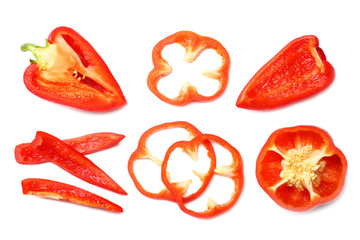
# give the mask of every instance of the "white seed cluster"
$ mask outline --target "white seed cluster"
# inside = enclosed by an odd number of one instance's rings
[[[310,189],[309,183],[316,187],[320,185],[321,179],[321,173],[324,171],[326,163],[325,161],[314,161],[314,158],[312,158],[313,148],[310,144],[302,147],[290,149],[285,156],[281,163],[283,169],[280,174],[280,177],[287,181],[287,185],[297,187],[301,192],[305,188]]]
[[[86,76],[81,74],[78,72],[76,71],[78,70],[72,70],[72,74],[77,80],[82,81],[80,80],[85,79]]]

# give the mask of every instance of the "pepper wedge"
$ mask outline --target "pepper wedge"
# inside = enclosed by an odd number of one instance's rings
[[[104,198],[80,188],[67,184],[55,181],[44,179],[32,178],[22,180],[21,184],[22,186],[23,194],[32,195],[53,199],[66,201],[91,207],[99,208],[115,212],[123,212],[123,209],[118,205]]]
[[[241,195],[244,183],[243,162],[239,151],[223,139],[215,135],[209,134],[201,134],[189,141],[185,141],[177,142],[170,146],[164,158],[163,165],[162,163],[161,177],[164,184],[174,197],[180,208],[184,212],[192,216],[200,218],[208,218],[216,216],[230,209],[237,201]],[[208,200],[207,209],[203,211],[195,211],[188,208],[183,200],[183,193],[177,189],[168,177],[167,168],[168,162],[173,151],[178,148],[187,149],[198,149],[199,144],[202,144],[210,141],[218,144],[230,152],[232,159],[232,163],[227,166],[217,166],[213,169],[214,173],[231,179],[234,183],[234,189],[230,199],[226,203],[218,204],[209,197]],[[210,154],[209,157],[214,159],[216,161],[216,154]]]
[[[174,122],[170,122],[161,124],[153,127],[144,132],[140,138],[137,149],[133,152],[129,159],[128,164],[128,170],[129,174],[133,181],[137,189],[145,196],[155,199],[163,199],[173,201],[175,200],[173,196],[165,186],[163,188],[160,192],[155,193],[145,189],[141,184],[138,179],[135,173],[134,165],[136,161],[141,160],[151,160],[155,165],[161,166],[163,162],[162,157],[160,157],[153,155],[146,145],[148,138],[153,134],[160,131],[168,129],[177,128],[181,128],[185,130],[189,133],[188,139],[192,139],[198,135],[202,134],[196,127],[189,123],[184,121],[178,121]],[[187,196],[182,197],[184,202],[190,201],[200,195],[208,184],[213,174],[211,169],[215,166],[212,162],[209,172],[201,175],[197,175],[200,179],[203,185],[195,192]],[[182,182],[173,185],[178,191],[184,193],[189,186],[190,182]],[[213,151],[212,145],[207,142],[203,144],[208,151],[210,156]]]
[[[88,111],[102,112],[112,110],[120,107],[126,104],[126,100],[116,80],[103,60],[91,45],[82,36],[72,29],[67,27],[58,27],[51,32],[44,48],[28,43],[21,46],[21,51],[31,51],[35,56],[37,60],[32,60],[31,65],[26,68],[24,75],[24,83],[28,90],[41,98],[61,104]]]
[[[127,193],[111,178],[102,170],[91,161],[82,154],[77,151],[76,150],[59,139],[47,133],[39,131],[36,134],[35,138],[30,145],[39,155],[41,155],[56,165],[73,175],[89,183],[97,186],[120,194],[127,195]]]
[[[167,37],[159,42],[154,48],[152,54],[152,59],[154,66],[147,79],[147,84],[149,88],[158,98],[167,103],[175,105],[184,105],[189,103],[192,101],[210,101],[220,96],[224,92],[228,82],[229,75],[230,59],[229,55],[225,48],[217,41],[209,37],[202,36],[190,31],[180,31]],[[184,83],[177,97],[173,98],[169,98],[160,92],[157,86],[160,79],[172,73],[172,68],[164,58],[163,58],[161,53],[165,46],[176,43],[177,43],[184,47],[186,52],[185,55],[184,60],[189,63],[194,62],[202,52],[207,49],[214,49],[222,58],[222,64],[218,69],[207,71],[203,74],[207,77],[217,80],[219,84],[218,90],[211,96],[206,96],[199,94],[195,87],[188,82]]]
[[[316,94],[328,87],[333,81],[335,77],[335,71],[331,64],[327,61],[324,53],[319,46],[319,42],[317,36],[309,35],[295,39],[288,44],[255,74],[244,88],[237,99],[236,106],[242,108],[260,110],[277,108],[307,98]]]
[[[72,147],[77,151],[85,155],[89,154],[109,148],[113,146],[122,140],[126,136],[119,134],[108,132],[101,132],[99,133],[95,133],[89,134],[79,137],[68,139],[63,140],[63,142]],[[36,151],[30,147],[30,143],[24,143],[16,146],[14,153],[16,161],[20,164],[39,164],[44,163],[50,161],[42,156]]]
[[[347,161],[343,153],[335,146],[331,137],[326,131],[314,126],[296,126],[276,130],[269,138],[263,147],[258,157],[256,164],[256,176],[259,184],[266,193],[280,206],[286,209],[294,211],[306,211],[335,199],[340,193],[344,185],[347,169]]]

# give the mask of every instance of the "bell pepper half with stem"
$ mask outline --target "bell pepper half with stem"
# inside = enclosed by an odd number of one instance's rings
[[[272,109],[284,106],[304,99],[319,93],[329,86],[333,81],[335,77],[335,71],[333,67],[327,60],[323,51],[319,46],[318,37],[311,35],[301,37],[297,38],[289,43],[257,72],[251,79],[244,88],[237,99],[236,106],[240,108],[259,110]]]
[[[37,46],[33,44],[27,43],[21,46],[21,51],[31,51],[35,56],[37,60],[31,60],[31,65],[26,68],[24,75],[24,83],[28,90],[41,98],[61,104],[88,111],[101,112],[113,110],[118,108],[127,103],[120,87],[104,61],[91,45],[81,35],[71,28],[65,27],[58,27],[51,32],[44,47]]]
[[[136,161],[145,160],[150,160],[157,166],[161,167],[163,160],[162,161],[163,156],[155,156],[147,146],[147,140],[155,133],[166,130],[173,129],[177,128],[186,130],[188,133],[188,139],[184,139],[187,140],[192,139],[198,135],[202,134],[195,126],[187,122],[183,121],[178,121],[174,122],[169,122],[158,125],[153,127],[149,129],[143,133],[139,140],[137,149],[133,152],[129,159],[128,164],[128,172],[136,187],[144,196],[155,199],[161,199],[166,200],[175,201],[173,196],[164,185],[162,190],[158,192],[153,192],[149,190],[142,186],[139,180],[139,176],[136,175],[136,171],[134,166]],[[205,189],[213,175],[213,171],[212,170],[215,166],[215,162],[211,160],[209,171],[206,173],[196,173],[200,180],[201,180],[202,184],[197,191],[187,196],[183,196],[183,201],[187,202],[192,200],[199,196]],[[182,182],[178,182],[172,186],[180,192],[185,193],[191,183],[192,182],[186,181]],[[213,147],[209,142],[205,142],[204,145],[210,156],[213,155]],[[160,183],[161,181],[161,176],[155,176],[159,178]],[[192,155],[193,159],[197,156]],[[169,146],[174,143],[170,142]],[[195,150],[193,148],[193,153]]]
[[[209,134],[201,134],[189,141],[182,141],[174,143],[167,151],[162,165],[161,176],[163,183],[174,197],[181,210],[185,213],[197,218],[208,218],[213,217],[225,212],[235,205],[241,194],[243,189],[244,182],[243,163],[242,158],[238,150],[231,145],[225,140],[215,135]],[[183,192],[179,191],[169,177],[167,169],[170,157],[176,148],[187,149],[198,149],[199,145],[209,141],[212,143],[218,144],[231,153],[232,161],[230,165],[222,166],[215,165],[217,166],[213,169],[213,173],[225,177],[230,178],[234,184],[234,188],[229,200],[227,202],[220,204],[216,203],[211,197],[208,198],[207,207],[205,211],[196,211],[188,208],[183,200]],[[210,158],[214,158],[215,162],[217,158],[216,155],[209,155]],[[194,151],[185,151],[185,152],[194,154]]]
[[[89,159],[82,154],[77,151],[72,147],[56,137],[44,132],[38,131],[34,139],[29,146],[37,152],[37,153],[66,171],[75,176],[91,184],[120,194],[127,195],[127,193],[111,178],[102,170],[97,166]]]
[[[66,144],[72,147],[77,151],[85,155],[100,151],[111,147],[115,145],[121,141],[125,136],[121,134],[118,134],[110,132],[100,132],[98,133],[94,133],[74,138],[68,139],[63,140]],[[44,157],[30,147],[30,143],[24,143],[16,146],[15,149],[15,157],[16,161],[20,164],[39,164],[50,161]]]
[[[333,200],[339,195],[343,188],[345,181],[347,169],[347,162],[346,158],[340,149],[336,147],[330,135],[324,130],[314,126],[297,126],[278,129],[272,133],[264,145],[257,159],[256,166],[256,176],[259,184],[275,203],[284,208],[289,210],[301,212],[310,210],[320,205],[325,204]]]
[[[228,83],[230,63],[230,58],[228,53],[224,47],[216,40],[209,37],[202,36],[190,31],[180,31],[165,38],[155,45],[152,54],[152,59],[154,67],[149,74],[147,80],[147,84],[152,93],[156,95],[160,99],[165,102],[174,105],[184,105],[194,101],[210,101],[220,96],[225,90]],[[222,64],[218,69],[205,71],[203,75],[209,78],[217,80],[219,84],[218,90],[211,96],[205,96],[200,94],[197,90],[195,86],[188,82],[185,82],[179,92],[178,96],[174,98],[169,98],[164,94],[159,91],[158,86],[160,79],[165,77],[172,73],[172,68],[166,60],[162,56],[162,51],[166,46],[175,43],[180,44],[186,50],[184,61],[191,63],[196,60],[199,55],[206,49],[212,49],[216,51],[216,53],[220,55],[222,59]]]
[[[33,178],[23,179],[21,183],[23,194],[28,195],[32,195],[47,198],[65,201],[83,205],[96,208],[104,209],[109,211],[118,212],[123,212],[122,207],[102,197],[90,192],[80,188],[67,184],[51,180],[45,179]]]

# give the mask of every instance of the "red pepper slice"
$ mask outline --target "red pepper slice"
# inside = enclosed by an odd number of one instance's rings
[[[189,141],[183,141],[174,143],[167,151],[162,165],[161,177],[164,184],[175,198],[181,210],[189,215],[200,218],[207,218],[216,216],[230,209],[236,203],[242,192],[244,182],[243,167],[242,157],[236,148],[235,148],[223,139],[215,135],[209,134],[201,134]],[[216,174],[231,178],[234,183],[234,190],[229,200],[223,204],[217,204],[209,197],[206,211],[199,211],[199,212],[188,209],[183,200],[183,192],[179,191],[168,178],[167,167],[169,159],[173,151],[178,148],[187,149],[196,149],[201,144],[208,141],[217,143],[231,153],[232,157],[232,163],[228,166],[220,166],[213,170]],[[209,155],[210,158],[215,157],[215,162],[216,160],[215,155]]]
[[[298,38],[292,41],[287,45],[258,71],[248,83],[242,91],[237,100],[236,106],[241,108],[262,110],[263,109],[271,109],[283,106],[307,98],[316,94],[328,87],[333,81],[335,77],[335,71],[331,64],[327,61],[324,53],[319,46],[319,42],[316,36],[309,35]]]
[[[230,64],[230,58],[228,53],[224,47],[217,41],[209,37],[202,36],[190,31],[180,31],[160,41],[154,48],[152,54],[152,59],[154,67],[148,76],[147,83],[149,88],[158,98],[167,103],[175,105],[185,105],[192,101],[210,101],[220,96],[224,92],[228,82],[228,75]],[[195,87],[188,82],[184,84],[177,97],[173,98],[168,98],[158,90],[157,86],[160,79],[168,75],[172,72],[172,68],[164,58],[163,58],[161,53],[165,46],[175,43],[177,43],[184,47],[186,52],[184,59],[185,61],[190,63],[196,60],[199,55],[206,49],[214,49],[222,58],[222,64],[218,69],[209,71],[204,74],[205,76],[219,81],[219,87],[216,93],[210,96],[205,96],[198,93]]]
[[[30,145],[37,153],[68,172],[73,175],[89,183],[117,193],[126,195],[127,193],[111,178],[91,161],[82,154],[77,151],[76,150],[59,139],[47,133],[38,131],[33,141]]]
[[[94,133],[85,135],[80,137],[63,140],[67,144],[72,147],[77,151],[85,155],[89,154],[109,148],[120,142],[125,136],[124,135],[108,132],[100,132],[98,133]],[[30,143],[24,143],[16,146],[15,149],[15,157],[16,161],[20,164],[39,164],[44,163],[50,161],[41,155],[30,147]]]
[[[115,212],[123,212],[123,209],[118,205],[104,198],[83,189],[70,185],[63,183],[45,179],[29,178],[30,179],[25,179],[21,182],[23,194],[27,194],[32,195],[53,199],[66,201],[74,203],[107,210]]]
[[[28,43],[21,46],[21,51],[31,51],[35,56],[37,60],[32,60],[30,66],[28,66],[24,74],[24,83],[28,90],[34,94],[44,99],[80,109],[91,111],[100,112],[112,110],[122,106],[127,102],[116,80],[103,60],[91,45],[79,34],[71,28],[63,27],[58,27],[51,32],[44,48]]]
[[[187,122],[180,121],[165,123],[153,127],[144,132],[142,136],[140,137],[137,149],[133,152],[129,159],[128,166],[128,171],[137,189],[145,196],[155,199],[162,199],[174,201],[174,199],[172,195],[164,185],[164,189],[157,193],[150,192],[143,187],[136,176],[134,169],[134,165],[135,161],[140,160],[150,160],[157,165],[161,167],[162,161],[160,157],[154,156],[146,146],[147,139],[153,134],[162,130],[170,129],[175,128],[182,128],[186,130],[189,134],[189,139],[192,139],[198,135],[202,134],[196,127],[191,124]],[[186,202],[191,200],[197,197],[202,193],[209,182],[213,174],[210,167],[210,171],[206,174],[202,174],[198,176],[202,182],[202,186],[195,192],[189,195],[184,197],[183,201]],[[180,192],[185,192],[189,186],[188,183],[178,183],[172,187],[176,188]],[[206,143],[204,144],[210,155],[213,150],[211,144]]]
[[[314,126],[297,126],[293,127],[279,129],[272,133],[259,154],[256,165],[256,176],[259,184],[266,193],[280,206],[286,209],[294,211],[306,211],[322,204],[324,204],[336,198],[340,193],[344,185],[347,169],[347,161],[343,153],[335,146],[331,137],[326,131]]]

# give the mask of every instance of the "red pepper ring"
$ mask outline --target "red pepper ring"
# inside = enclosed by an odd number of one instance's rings
[[[165,156],[162,166],[161,176],[164,184],[174,197],[180,208],[184,212],[192,216],[200,218],[207,218],[215,216],[224,212],[231,208],[237,201],[241,194],[243,187],[244,182],[243,167],[242,157],[241,156],[237,149],[236,149],[223,139],[215,135],[209,134],[202,134],[189,141],[183,141],[175,143],[169,148]],[[232,156],[233,161],[231,165],[218,167],[214,169],[214,173],[227,177],[232,179],[234,183],[234,191],[231,196],[230,200],[223,204],[217,204],[209,197],[206,211],[198,212],[191,210],[186,207],[182,197],[183,193],[179,191],[169,180],[167,176],[167,165],[170,157],[173,151],[177,148],[184,148],[197,149],[198,145],[203,143],[207,141],[213,141],[219,144],[230,152]]]
[[[161,100],[170,104],[177,105],[185,105],[192,101],[210,101],[220,96],[224,92],[228,82],[228,75],[230,64],[230,58],[228,53],[224,47],[217,41],[209,37],[202,36],[190,31],[180,31],[161,40],[154,48],[152,54],[152,59],[154,67],[148,76],[147,83],[150,90]],[[160,79],[168,75],[172,72],[172,68],[164,58],[163,58],[161,53],[165,46],[175,43],[177,43],[184,47],[186,52],[184,59],[186,62],[190,63],[196,60],[199,55],[206,49],[214,49],[222,58],[222,65],[217,69],[204,72],[203,75],[209,78],[219,81],[219,87],[216,93],[210,96],[205,96],[198,93],[196,87],[187,82],[183,85],[177,97],[173,98],[169,98],[159,92],[157,85]]]
[[[175,122],[170,122],[161,124],[153,127],[144,132],[139,141],[137,149],[133,152],[129,159],[128,166],[128,172],[134,183],[136,188],[145,196],[155,199],[162,199],[166,200],[175,201],[173,196],[165,186],[160,192],[156,193],[151,192],[145,189],[140,183],[138,179],[135,174],[134,167],[134,162],[138,160],[150,160],[156,164],[156,165],[161,166],[163,162],[159,157],[155,156],[150,152],[146,146],[147,139],[153,134],[162,130],[170,129],[175,128],[182,128],[186,130],[189,134],[189,139],[191,140],[197,136],[202,134],[196,127],[191,124],[187,122],[181,121],[177,121]],[[183,198],[183,202],[187,202],[192,200],[201,194],[210,181],[213,174],[210,170],[209,173],[202,175],[198,175],[202,182],[202,187],[198,191],[187,196]],[[176,185],[177,190],[184,193],[189,186],[189,182],[183,182]],[[204,145],[210,153],[214,151],[210,143],[205,143]]]

